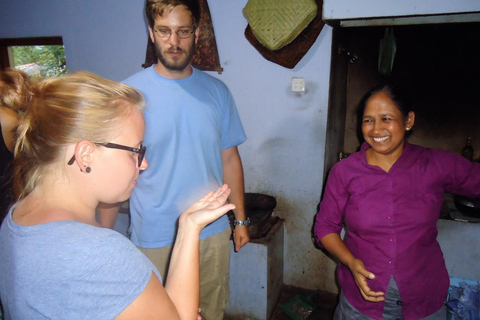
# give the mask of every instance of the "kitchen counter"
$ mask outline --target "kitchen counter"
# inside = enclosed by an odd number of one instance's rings
[[[461,222],[476,223],[480,223],[480,217],[476,217],[468,216],[459,211],[456,207],[453,199],[454,195],[446,193],[445,195],[444,202],[440,215],[440,219],[448,220],[452,220]]]
[[[442,249],[447,269],[450,277],[455,277],[476,280],[480,280],[480,269],[479,265],[480,257],[480,223],[471,223],[455,220],[439,219],[437,223],[438,233],[437,239]]]

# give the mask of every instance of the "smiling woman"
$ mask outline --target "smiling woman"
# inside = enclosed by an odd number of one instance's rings
[[[449,285],[449,278],[441,249],[437,241],[437,222],[439,218],[445,192],[480,197],[480,164],[471,162],[459,155],[447,151],[425,148],[406,142],[406,133],[410,131],[415,121],[415,115],[403,95],[402,91],[391,85],[383,85],[373,89],[366,94],[359,105],[359,119],[364,140],[361,150],[334,165],[330,172],[322,201],[316,218],[315,233],[316,242],[339,259],[338,277],[341,288],[340,300],[333,319],[357,319],[367,317],[375,319],[390,318],[429,319],[445,319],[446,313],[444,305]],[[347,231],[344,241],[340,237],[340,232],[345,227]]]
[[[382,86],[370,91],[362,100],[359,107],[358,113],[361,120],[361,129],[364,140],[372,147],[367,152],[367,161],[372,165],[377,165],[387,172],[401,155],[403,151],[406,133],[410,133],[415,121],[415,113],[407,108],[410,106],[402,100],[403,94],[397,91],[393,92],[392,86]]]

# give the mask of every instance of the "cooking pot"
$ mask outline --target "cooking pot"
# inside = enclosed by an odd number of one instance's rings
[[[257,193],[245,193],[245,209],[247,217],[249,217],[252,225],[261,225],[269,219],[273,212],[276,206],[276,201],[275,197],[268,195]]]
[[[454,197],[454,202],[455,206],[459,211],[465,215],[472,217],[480,217],[480,199],[471,198],[463,196],[457,195],[455,196]]]
[[[269,195],[257,193],[245,193],[245,211],[246,215],[250,220],[250,226],[248,227],[250,236],[251,239],[255,239],[260,238],[270,230],[263,228],[268,225],[269,220],[272,215],[277,203],[275,197]],[[232,224],[233,223],[234,217],[233,212],[229,212],[228,216]]]

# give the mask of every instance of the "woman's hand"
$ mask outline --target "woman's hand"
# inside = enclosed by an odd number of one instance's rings
[[[226,184],[222,186],[214,192],[211,191],[183,212],[179,220],[179,224],[185,224],[194,226],[200,231],[208,224],[214,221],[224,214],[231,210],[235,209],[235,204],[225,204],[226,201],[231,191]]]
[[[366,301],[377,302],[384,301],[384,292],[378,291],[379,292],[372,291],[369,287],[367,283],[367,279],[374,279],[375,275],[367,270],[366,270],[362,261],[358,259],[354,259],[348,266],[352,273],[354,277],[356,284],[359,289],[361,294]]]
[[[363,262],[355,257],[346,246],[338,233],[330,233],[321,238],[322,245],[331,253],[340,260],[340,262],[349,268],[359,289],[361,294],[366,301],[375,302],[384,301],[384,292],[379,292],[371,291],[367,283],[367,279],[374,279],[376,275],[365,269]]]

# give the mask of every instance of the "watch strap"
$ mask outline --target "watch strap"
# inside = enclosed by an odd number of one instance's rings
[[[250,219],[248,218],[245,220],[234,220],[233,224],[234,226],[241,225],[249,226],[250,224]]]

